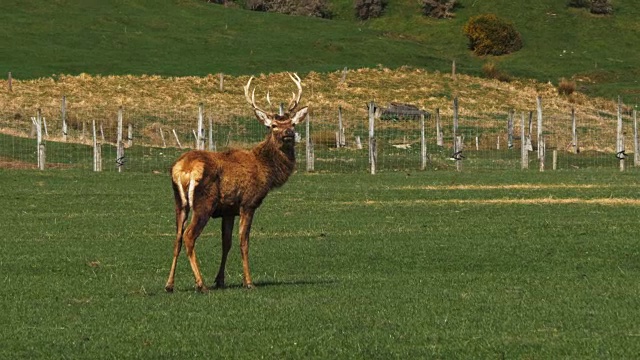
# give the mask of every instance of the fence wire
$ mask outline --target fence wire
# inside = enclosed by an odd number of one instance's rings
[[[421,123],[419,117],[381,116],[374,120],[378,171],[416,171],[423,170],[501,170],[522,168],[522,147],[528,147],[528,169],[540,169],[537,113],[535,109],[517,109],[501,114],[459,114],[458,127],[454,131],[452,109],[426,109],[429,114],[425,118],[424,136],[426,144],[426,159],[423,158]],[[117,139],[118,107],[98,109],[52,103],[40,107],[43,120],[43,137],[46,149],[46,168],[80,168],[90,171],[94,169],[93,127],[95,122],[95,141],[100,145],[103,171],[165,172],[180,153],[196,147],[199,108],[176,108],[169,105],[151,113],[126,108],[122,109],[125,158],[117,160]],[[600,110],[576,112],[573,116],[570,108],[561,114],[557,110],[547,111],[542,107],[542,132],[545,169],[577,169],[591,167],[620,168],[620,160],[625,160],[627,166],[637,166],[636,111],[629,111],[618,114]],[[364,104],[361,110],[313,109],[309,118],[309,144],[304,141],[307,137],[305,124],[298,125],[298,171],[332,172],[368,172],[371,166],[369,152],[369,121]],[[222,112],[212,104],[205,107],[203,136],[205,148],[218,151],[234,148],[251,148],[263,139],[267,131],[250,113]],[[28,168],[37,166],[38,159],[34,119],[38,109],[24,109],[14,114],[2,114],[0,121],[0,157],[5,165]],[[462,142],[462,149],[456,154],[454,150],[454,133]],[[442,134],[438,135],[436,123],[439,119]],[[618,131],[619,115],[623,129]],[[343,126],[339,130],[339,117]],[[443,143],[438,144],[439,135]]]

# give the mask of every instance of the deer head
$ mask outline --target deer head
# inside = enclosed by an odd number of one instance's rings
[[[296,111],[298,105],[301,98],[302,92],[301,80],[298,75],[289,73],[289,77],[293,80],[297,88],[297,94],[292,92],[292,97],[287,110],[282,115],[275,113],[271,113],[264,110],[257,106],[255,102],[255,87],[249,96],[249,91],[253,75],[244,87],[245,97],[248,103],[251,105],[257,119],[267,127],[270,128],[271,134],[278,142],[287,143],[294,143],[295,135],[294,127],[305,118],[308,112],[308,107],[304,107]],[[267,99],[269,99],[269,95],[267,92]]]

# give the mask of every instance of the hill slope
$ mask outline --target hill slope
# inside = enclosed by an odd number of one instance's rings
[[[350,0],[334,0],[335,20],[328,20],[252,12],[210,4],[197,0],[176,0],[168,2],[145,0],[76,1],[64,0],[43,3],[31,0],[23,1],[3,1],[0,17],[0,72],[12,71],[15,78],[25,79],[60,74],[154,74],[168,76],[202,75],[220,72],[236,75],[275,72],[287,70],[302,72],[315,71],[328,72],[340,69],[383,66],[393,68],[404,65],[448,72],[452,59],[456,59],[458,71],[478,75],[484,62],[493,61],[501,69],[514,76],[557,82],[560,77],[576,77],[583,92],[611,97],[620,94],[630,103],[639,101],[638,87],[640,47],[634,45],[640,33],[637,21],[640,11],[631,0],[617,0],[613,17],[596,17],[583,10],[568,9],[563,1],[543,0],[537,2],[498,0],[490,2],[463,0],[454,20],[432,20],[420,15],[419,2],[405,0],[391,1],[384,17],[363,23],[353,18]],[[493,12],[512,21],[523,35],[525,46],[519,53],[499,58],[478,58],[471,55],[461,28],[470,15]]]

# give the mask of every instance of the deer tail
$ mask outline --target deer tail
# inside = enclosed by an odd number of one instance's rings
[[[189,172],[175,171],[172,175],[172,180],[175,186],[175,188],[179,197],[180,204],[179,205],[183,208],[187,207],[192,208],[193,207],[195,187],[197,186],[198,180],[193,172]]]

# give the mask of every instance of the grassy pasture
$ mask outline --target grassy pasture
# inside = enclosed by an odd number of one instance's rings
[[[355,19],[352,0],[329,0],[336,17],[332,20],[267,14],[226,7],[197,0],[163,1],[142,0],[76,1],[62,0],[46,2],[6,0],[0,13],[0,72],[12,71],[15,78],[28,79],[63,74],[155,74],[167,76],[203,76],[220,72],[237,75],[287,71],[310,72],[331,72],[347,67],[352,68],[384,66],[393,69],[404,65],[447,72],[455,58],[459,73],[478,75],[484,63],[493,62],[498,69],[518,78],[529,78],[557,83],[561,77],[575,79],[580,90],[595,95],[613,98],[621,94],[630,103],[638,103],[639,47],[635,46],[640,30],[636,23],[640,12],[634,0],[615,0],[613,16],[594,16],[584,10],[568,8],[565,1],[550,0],[530,1],[497,0],[488,2],[462,0],[454,19],[438,20],[422,17],[419,0],[390,1],[383,17],[363,22]],[[514,23],[523,36],[524,48],[515,54],[499,57],[476,57],[469,51],[462,27],[469,18],[482,13],[494,13]]]
[[[591,169],[540,173],[518,171],[462,173],[432,171],[428,172],[365,174],[297,174],[282,188],[270,195],[258,213],[252,235],[251,258],[256,291],[241,290],[241,266],[236,243],[227,268],[229,289],[201,294],[193,292],[193,278],[183,253],[179,263],[175,294],[164,294],[163,287],[169,268],[174,224],[169,180],[167,174],[106,172],[101,174],[71,169],[44,172],[0,169],[2,250],[0,257],[1,304],[0,358],[156,358],[160,357],[281,358],[631,358],[639,355],[640,248],[637,239],[639,202],[637,173]],[[211,222],[196,247],[206,282],[212,284],[219,261],[218,221]]]

